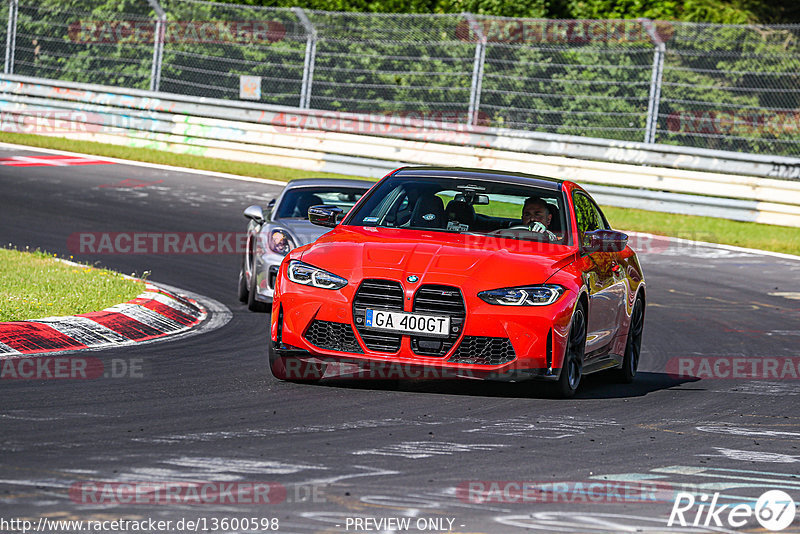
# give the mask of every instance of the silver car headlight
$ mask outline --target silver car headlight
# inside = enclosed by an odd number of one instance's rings
[[[279,229],[275,229],[270,232],[268,240],[268,247],[273,252],[281,255],[285,255],[297,246],[287,231]]]
[[[325,289],[337,290],[342,288],[349,284],[347,280],[334,274],[302,262],[298,260],[290,260],[288,267],[288,276],[289,280],[295,283]]]
[[[509,306],[543,306],[555,303],[565,290],[562,286],[551,284],[544,284],[544,285],[503,288],[485,291],[478,293],[478,297],[490,304]]]

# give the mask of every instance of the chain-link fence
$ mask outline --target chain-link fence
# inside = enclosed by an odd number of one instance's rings
[[[57,0],[19,0],[10,2],[11,11],[16,11],[15,39],[13,43],[13,62],[5,69],[15,74],[128,87],[148,88],[150,83],[153,45],[133,36],[122,36],[122,27],[129,27],[142,33],[153,32],[155,22],[149,17],[150,6],[143,0],[138,12],[120,13],[105,9],[101,1],[65,2]]]
[[[7,68],[10,58],[9,56],[10,52],[8,44],[8,36],[7,32],[9,19],[9,3],[3,3],[0,7],[0,42],[6,48],[5,56],[4,69]]]
[[[163,1],[162,5],[168,16],[162,72],[161,90],[168,92],[226,99],[238,99],[240,95],[240,75],[259,76],[260,102],[293,106],[299,105],[304,69],[306,34],[303,24],[296,12],[290,9],[249,7],[201,2]]]
[[[800,25],[762,26],[729,26],[681,23],[672,25],[673,31],[667,43],[661,88],[657,140],[662,143],[747,152],[800,156]]]
[[[485,18],[478,19],[478,28],[487,42],[485,68],[482,83],[480,110],[486,113],[492,123],[518,129],[635,141],[642,141],[647,124],[649,93],[653,59],[653,46],[641,23],[636,21],[552,21]]]
[[[291,8],[268,8],[188,0],[6,0],[0,14],[6,22],[0,31],[7,48],[5,71],[33,76],[155,90],[201,97],[239,99],[311,109],[400,115],[551,133],[781,155],[800,156],[800,26],[729,26],[641,20],[611,21],[518,19],[470,15],[413,15],[324,12]]]

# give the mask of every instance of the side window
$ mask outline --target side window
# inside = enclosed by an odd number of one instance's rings
[[[410,204],[410,200],[408,195],[406,192],[396,207],[394,215],[395,225],[400,226],[407,223],[410,220],[412,208]]]
[[[584,233],[600,229],[608,229],[608,226],[598,207],[585,195],[579,192],[575,192],[573,197],[573,201],[575,208],[577,227],[580,242],[583,242]]]
[[[582,237],[584,233],[602,228],[602,220],[592,202],[584,195],[580,193],[575,193],[573,197],[573,201],[575,209],[578,233]]]
[[[593,206],[597,212],[600,228],[605,229],[611,229],[611,227],[608,223],[606,218],[602,212],[596,204],[593,204]]]
[[[411,212],[411,206],[409,194],[405,187],[401,185],[396,188],[383,202],[376,214],[380,218],[382,215],[382,224],[389,226],[401,226],[409,221]]]

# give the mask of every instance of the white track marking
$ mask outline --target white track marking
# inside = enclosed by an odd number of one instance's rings
[[[800,438],[800,432],[796,432],[738,427],[719,425],[706,425],[696,427],[698,431],[719,434],[726,434],[750,437],[759,437],[790,438],[795,439]]]
[[[182,457],[164,461],[163,463],[180,467],[194,469],[195,473],[200,472],[204,474],[220,473],[286,475],[308,470],[323,470],[327,468],[317,465],[281,462],[266,460],[251,460],[220,457]]]
[[[301,482],[298,484],[311,485],[320,485],[337,483],[343,480],[362,477],[389,476],[401,474],[402,473],[398,471],[382,469],[368,466],[354,465],[352,469],[362,470],[361,471],[348,474],[331,476],[331,477],[313,479]]]
[[[232,179],[241,181],[262,183],[276,185],[286,185],[287,181],[281,181],[236,175],[212,171],[208,171],[179,167],[114,158],[102,157],[103,161],[114,163],[148,168],[161,170],[200,175],[219,178]],[[87,158],[100,157],[86,154],[27,146],[7,143],[0,143],[0,148],[6,148],[40,152],[69,156]]]
[[[715,392],[724,393],[733,393],[757,395],[778,396],[782,397],[787,395],[794,396],[800,395],[800,388],[795,384],[784,382],[783,383],[751,381],[737,386],[733,389],[715,390]]]
[[[666,526],[667,518],[659,518],[621,514],[599,513],[578,513],[574,511],[566,512],[539,512],[523,515],[496,516],[495,521],[501,524],[520,528],[551,532],[605,533],[616,534],[629,532],[634,533],[710,533],[714,532],[729,533],[735,533],[736,531],[713,527],[683,527],[671,528]]]
[[[232,431],[219,431],[188,434],[181,434],[162,436],[151,438],[134,438],[135,441],[160,443],[191,442],[206,442],[231,439],[266,438],[281,435],[301,434],[327,432],[339,432],[349,430],[355,430],[363,428],[392,427],[404,426],[408,423],[400,418],[390,418],[388,419],[353,421],[346,421],[338,424],[324,425],[299,426],[286,429],[276,428],[254,428]]]
[[[351,454],[358,455],[375,455],[401,457],[411,459],[419,459],[445,455],[446,456],[468,452],[485,451],[491,451],[510,446],[506,444],[463,444],[448,442],[408,441],[376,448],[360,450],[351,452]]]
[[[740,461],[753,462],[779,463],[783,464],[792,463],[800,463],[800,456],[789,455],[780,453],[757,451],[748,451],[715,447],[716,450],[721,453],[717,456]],[[706,454],[697,454],[696,456],[706,457]]]
[[[767,295],[772,296],[781,297],[792,300],[800,300],[800,292],[771,292]]]
[[[765,333],[771,337],[773,335],[784,336],[800,336],[800,330],[773,330]]]
[[[483,433],[493,435],[515,436],[522,437],[527,436],[544,439],[561,439],[583,434],[589,431],[606,426],[619,426],[613,419],[607,421],[578,418],[570,416],[556,417],[538,416],[534,418],[524,417],[511,418],[505,421],[488,423],[477,428],[462,430],[466,433]]]

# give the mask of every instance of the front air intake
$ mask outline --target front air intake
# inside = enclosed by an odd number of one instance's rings
[[[448,360],[448,362],[455,363],[481,365],[498,365],[510,362],[516,358],[514,349],[509,339],[505,338],[487,337],[465,336],[457,349],[454,353]]]
[[[314,320],[304,336],[307,341],[318,348],[360,354],[364,352],[359,345],[353,332],[351,325],[344,323]]]
[[[417,291],[414,298],[413,312],[419,313],[450,317],[450,330],[448,338],[416,336],[411,336],[411,347],[414,353],[418,355],[440,357],[445,355],[453,346],[461,334],[466,314],[466,310],[463,297],[459,289],[454,287],[438,285],[423,285]]]
[[[392,353],[396,353],[400,347],[402,335],[377,331],[365,327],[366,309],[376,309],[403,312],[404,293],[402,286],[396,281],[373,279],[366,279],[361,284],[355,295],[353,306],[353,314],[356,330],[367,348],[374,351]]]

